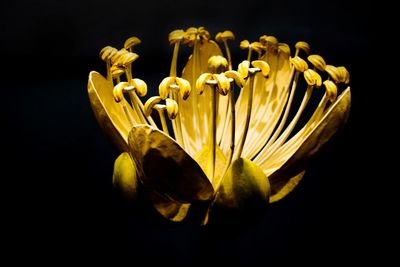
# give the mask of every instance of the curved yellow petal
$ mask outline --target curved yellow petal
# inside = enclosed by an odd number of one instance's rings
[[[264,168],[264,173],[270,174],[268,176],[273,194],[277,194],[285,188],[286,184],[290,182],[292,178],[298,175],[303,171],[308,160],[317,153],[320,149],[338,130],[342,128],[348,118],[351,102],[351,95],[350,90],[348,87],[338,98],[336,102],[332,104],[322,117],[310,131],[306,132],[305,136],[301,135],[297,135],[287,142],[293,149],[287,152],[283,155],[279,155],[280,161],[275,162],[272,158],[270,162],[260,167]]]
[[[126,112],[134,119],[134,123],[138,123],[137,116],[132,109],[126,100],[122,99],[120,104],[114,100],[112,83],[107,80],[100,74],[94,71],[89,73],[88,89],[88,93],[91,105],[97,120],[102,128],[108,136],[116,145],[121,151],[128,151],[128,135],[132,125],[126,116],[124,116],[124,105]]]
[[[273,203],[278,201],[282,199],[288,195],[289,193],[293,191],[295,187],[299,184],[303,177],[305,173],[305,171],[303,171],[298,174],[288,179],[287,182],[284,182],[282,187],[275,186],[275,189],[279,188],[279,190],[275,192],[276,191],[272,192],[270,199],[270,203]]]
[[[133,127],[129,134],[128,138],[130,151],[135,161],[139,171],[139,177],[142,181],[144,185],[152,189],[165,196],[182,203],[189,203],[195,201],[203,201],[208,200],[213,196],[214,192],[213,187],[199,165],[171,138],[160,131],[148,125],[138,125]]]
[[[189,210],[190,206],[190,204],[183,204],[173,200],[167,198],[160,194],[155,191],[151,191],[150,194],[150,198],[152,202],[153,206],[157,212],[165,218],[171,221],[176,222],[180,222],[184,220]]]
[[[186,139],[185,144],[185,148],[190,155],[194,156],[199,150],[200,152],[202,146],[207,143],[207,134],[209,130],[208,128],[211,120],[211,112],[207,112],[211,109],[211,102],[208,100],[211,99],[211,90],[205,90],[202,95],[198,95],[197,88],[196,92],[192,92],[185,102],[184,100],[178,99],[178,103],[180,111],[180,116],[182,127],[182,132]],[[222,55],[221,49],[219,47],[214,41],[202,41],[199,45],[196,62],[193,61],[194,58],[192,54],[183,70],[181,77],[190,82],[192,88],[196,88],[196,82],[201,74],[208,72],[208,62],[209,58],[215,55]],[[195,116],[196,113],[200,115],[196,119]],[[203,133],[199,135],[198,132]]]

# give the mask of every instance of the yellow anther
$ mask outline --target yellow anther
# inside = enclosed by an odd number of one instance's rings
[[[243,49],[248,49],[250,46],[250,42],[248,40],[244,40],[240,42],[240,48]]]
[[[118,65],[122,65],[126,66],[132,63],[139,57],[136,53],[128,52],[120,56],[117,62],[115,63]]]
[[[185,100],[189,97],[191,90],[190,82],[182,78],[176,77],[167,77],[162,80],[162,81],[159,86],[159,94],[162,99],[166,99],[168,96],[171,88],[172,89],[173,84],[174,85],[175,85],[174,89],[177,89],[183,100]]]
[[[234,34],[231,31],[227,30],[226,31],[217,33],[216,37],[215,38],[217,42],[223,42],[227,40],[234,40],[235,38]]]
[[[213,78],[217,83],[216,89],[218,90],[219,94],[223,95],[227,95],[230,89],[230,83],[228,78],[222,73],[220,74],[213,74]]]
[[[298,72],[303,72],[308,69],[308,65],[306,61],[301,58],[297,56],[294,56],[296,57],[290,59],[290,61],[294,67]]]
[[[116,102],[120,102],[124,98],[123,95],[124,89],[129,85],[128,82],[120,82],[114,87],[113,91],[113,95]]]
[[[279,42],[278,47],[279,52],[290,55],[290,49],[289,45],[288,45],[284,43],[280,43]]]
[[[113,47],[109,46],[106,46],[101,50],[99,54],[101,59],[104,61],[109,60],[116,54],[118,50]]]
[[[327,80],[322,83],[325,85],[328,99],[332,102],[334,102],[336,100],[337,96],[337,86],[334,82],[330,80]]]
[[[196,89],[198,93],[198,94],[202,94],[205,88],[206,82],[212,78],[212,74],[208,73],[204,73],[199,76],[199,77],[196,81]]]
[[[240,73],[236,71],[230,70],[231,71],[227,71],[224,73],[226,77],[233,79],[235,79],[234,80],[238,87],[242,88],[244,86],[245,82],[245,81]]]
[[[308,70],[304,71],[304,77],[306,81],[309,86],[313,86],[320,87],[322,84],[322,79],[320,75],[315,71],[311,69],[306,69]]]
[[[249,70],[250,64],[250,62],[246,60],[242,62],[238,65],[238,71],[244,79],[248,77]]]
[[[142,97],[146,95],[147,93],[147,85],[143,80],[136,78],[135,78],[131,80],[132,85],[134,88],[137,94]]]
[[[132,49],[137,45],[141,43],[141,40],[139,38],[135,37],[131,37],[127,39],[124,44],[124,48],[129,51],[132,52]]]
[[[337,68],[334,66],[330,65],[326,65],[326,66],[325,70],[334,81],[336,83],[338,83],[340,80],[340,74],[338,68]]]
[[[111,66],[110,70],[113,78],[115,79],[119,77],[125,72],[124,69],[119,66],[115,65]]]
[[[311,55],[307,58],[310,63],[317,69],[321,71],[325,71],[326,65],[325,61],[320,55],[314,54],[315,55]]]
[[[347,84],[350,82],[350,75],[346,68],[343,66],[339,66],[341,67],[337,67],[337,68],[339,75],[339,82]]]
[[[159,86],[159,94],[162,99],[166,99],[168,97],[170,86],[175,83],[175,77],[167,77],[163,79]]]
[[[265,46],[270,45],[277,45],[278,43],[278,39],[276,38],[277,37],[264,35],[259,38],[261,44]]]
[[[308,55],[310,52],[310,47],[308,43],[303,41],[300,41],[296,43],[295,48],[301,50],[305,51]]]
[[[166,100],[166,108],[168,116],[171,120],[175,119],[178,113],[178,105],[176,101],[172,99],[168,98]]]
[[[268,63],[266,61],[260,60],[254,60],[256,61],[252,61],[251,64],[253,67],[258,68],[260,69],[263,76],[266,77],[268,76],[270,71],[270,67]]]
[[[195,28],[196,27],[191,27],[186,30],[186,34],[185,34],[183,43],[186,43],[190,45],[194,45],[193,44],[197,37],[200,40],[208,40],[210,39],[210,35],[208,31],[203,27]]]
[[[227,59],[222,56],[218,56],[220,55],[216,56],[213,56],[209,58],[208,63],[208,67],[212,73],[220,73],[226,71],[228,67],[228,63]]]
[[[176,79],[175,81],[179,88],[179,93],[184,101],[185,100],[189,97],[189,96],[191,92],[191,87],[190,82],[182,78],[176,77]]]
[[[114,66],[114,64],[119,65],[123,65],[120,61],[123,56],[128,53],[130,53],[125,49],[124,48],[122,49],[117,51],[111,58],[111,62]]]
[[[185,37],[186,33],[184,30],[180,29],[176,30],[175,30],[169,33],[168,38],[170,44],[174,44],[181,41]]]
[[[151,97],[145,102],[144,107],[144,112],[146,117],[149,117],[151,114],[152,110],[156,104],[157,104],[163,99],[159,96],[154,96],[152,97]]]

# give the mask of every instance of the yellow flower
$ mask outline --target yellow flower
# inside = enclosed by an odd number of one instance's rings
[[[343,126],[349,114],[351,98],[349,84],[349,74],[345,67],[329,66],[320,55],[313,54],[308,56],[311,50],[307,42],[297,42],[292,57],[289,45],[279,42],[276,37],[263,35],[258,42],[241,41],[240,47],[249,51],[246,59],[234,71],[227,40],[235,40],[231,30],[216,34],[216,41],[223,43],[224,53],[203,27],[193,28],[173,31],[169,36],[170,43],[174,48],[169,77],[160,79],[159,96],[152,96],[143,104],[141,99],[147,92],[147,86],[144,81],[133,77],[132,64],[139,56],[131,51],[141,41],[135,37],[129,38],[121,50],[106,46],[99,55],[107,64],[107,79],[93,70],[89,76],[88,91],[91,104],[99,124],[122,152],[114,164],[113,183],[134,200],[138,190],[144,190],[155,208],[161,215],[173,221],[184,220],[192,202],[205,202],[209,206],[203,217],[203,225],[213,216],[213,206],[237,210],[245,210],[275,202],[283,198],[296,187],[305,174],[305,164],[335,132]],[[192,47],[192,53],[179,78],[177,72],[179,49],[183,43]],[[311,97],[320,99],[311,116],[306,117],[304,110],[309,107]],[[300,89],[299,84],[306,84],[306,89]],[[169,123],[163,111],[167,112]],[[295,104],[297,98],[302,100]]]

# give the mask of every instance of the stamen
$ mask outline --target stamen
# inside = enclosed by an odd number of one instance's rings
[[[240,139],[240,141],[237,147],[237,150],[234,151],[233,161],[234,161],[241,157],[241,156],[246,139],[250,121],[252,107],[253,97],[254,81],[255,73],[261,70],[257,68],[251,68],[248,70],[249,76],[249,81],[248,100],[246,113],[246,117],[245,121],[244,130]]]
[[[106,61],[107,75],[107,80],[112,81],[112,76],[110,68],[111,68],[111,60],[113,56],[117,53],[117,49],[114,48],[110,46],[105,46],[100,52],[100,58],[104,61]]]
[[[295,57],[298,56],[300,50],[302,50],[307,54],[311,53],[310,52],[310,47],[308,43],[303,41],[300,41],[295,44],[296,51],[295,53]]]
[[[227,57],[228,63],[228,70],[232,70],[232,63],[230,50],[228,45],[227,40],[234,40],[235,36],[234,35],[231,31],[225,31],[217,34],[215,38],[217,40],[215,41],[221,42],[225,45],[224,46]]]
[[[137,45],[141,44],[141,40],[138,38],[134,36],[129,38],[125,41],[124,46],[124,48],[130,52],[132,52],[134,47]]]

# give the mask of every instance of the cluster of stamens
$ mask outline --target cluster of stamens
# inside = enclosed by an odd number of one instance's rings
[[[247,141],[246,137],[254,132],[249,132],[251,123],[256,124],[261,122],[251,120],[251,113],[258,109],[253,107],[253,100],[255,78],[265,80],[276,79],[276,73],[270,71],[276,66],[272,66],[263,58],[270,53],[283,53],[289,56],[291,51],[288,45],[281,43],[273,36],[262,35],[258,41],[252,42],[246,40],[240,41],[240,48],[248,50],[247,59],[239,64],[237,70],[233,70],[230,50],[227,42],[235,38],[231,30],[218,33],[215,39],[224,45],[226,58],[220,55],[209,57],[208,62],[208,71],[200,73],[198,67],[200,59],[199,50],[201,45],[210,40],[210,33],[201,27],[174,31],[169,34],[169,43],[174,46],[169,76],[163,79],[159,85],[158,91],[159,95],[151,97],[143,104],[139,97],[144,97],[147,93],[147,86],[145,82],[132,76],[132,64],[139,56],[132,51],[135,46],[141,43],[137,37],[132,37],[125,41],[124,48],[118,50],[109,46],[102,49],[99,56],[106,62],[107,70],[107,79],[113,84],[115,101],[125,105],[129,104],[125,99],[125,93],[129,96],[131,108],[137,113],[134,118],[129,112],[125,113],[132,125],[141,124],[148,124],[158,128],[152,117],[154,109],[159,115],[162,130],[169,136],[168,124],[164,112],[171,121],[175,139],[180,146],[188,151],[191,155],[200,150],[202,146],[207,145],[211,148],[211,173],[207,174],[210,180],[214,183],[216,155],[217,147],[223,151],[227,159],[225,172],[231,162],[245,155],[252,160],[257,160],[261,166],[274,156],[277,160],[284,155],[275,153],[288,148],[283,146],[291,133],[311,96],[313,89],[324,86],[326,92],[313,116],[318,119],[328,102],[335,102],[338,95],[338,83],[349,84],[349,74],[346,68],[327,65],[321,56],[314,54],[310,55],[310,46],[305,42],[297,42],[294,56],[290,58],[291,69],[287,83],[282,90],[287,90],[281,94],[288,94],[283,103],[277,103],[281,106],[281,111],[273,129],[264,129],[258,133],[270,136],[261,146],[254,140]],[[177,77],[177,67],[179,48],[183,43],[193,48],[191,59],[192,72],[184,77]],[[300,74],[302,74],[308,86],[303,99],[297,112],[292,120],[284,130]],[[204,123],[208,126],[189,130],[199,136],[193,144],[185,135],[189,129],[183,129],[182,120],[187,120],[189,115],[180,116],[179,110],[182,105],[188,105],[192,105],[192,118],[195,124]],[[221,103],[224,103],[226,121],[222,128],[222,136],[228,136],[220,140],[217,136],[217,121]],[[243,91],[239,97],[247,96],[247,103],[241,106],[235,105],[236,100],[233,92],[235,85]],[[205,114],[200,114],[198,105],[207,105],[211,108]],[[308,63],[299,56],[301,51],[308,55]],[[246,116],[239,117],[237,113],[238,107]],[[325,80],[320,76],[324,73],[328,74]],[[228,100],[224,102],[219,102],[224,96]],[[206,134],[202,129],[209,129]],[[240,126],[236,123],[240,118]],[[246,142],[246,151],[243,150]]]

